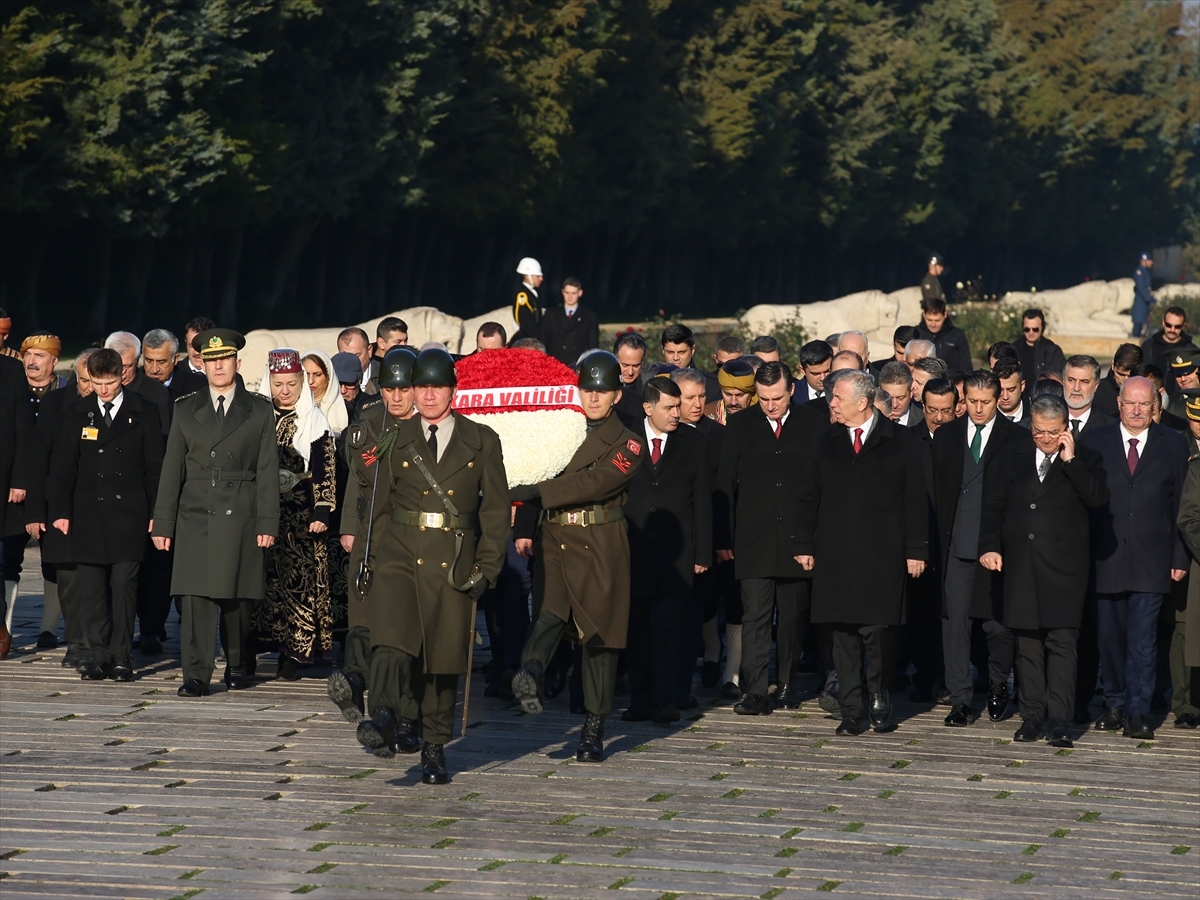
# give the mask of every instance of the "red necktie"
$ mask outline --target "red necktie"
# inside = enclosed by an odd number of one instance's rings
[[[662,438],[652,438],[652,445],[651,458],[652,464],[657,465],[661,458],[661,450]]]
[[[1137,438],[1130,438],[1129,441],[1130,448],[1127,457],[1127,463],[1130,475],[1135,473],[1139,460],[1139,455],[1137,449],[1137,445],[1139,441]]]
[[[856,454],[860,453],[863,445],[862,438],[862,429],[857,427],[854,431],[854,438],[853,447]]]
[[[775,436],[778,440],[781,436],[782,428],[782,420],[772,422],[774,429]]]

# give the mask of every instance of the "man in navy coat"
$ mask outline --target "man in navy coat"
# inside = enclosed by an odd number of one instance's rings
[[[1149,379],[1133,376],[1122,385],[1118,403],[1120,421],[1083,435],[1082,442],[1101,452],[1110,495],[1109,503],[1093,515],[1091,529],[1101,665],[1106,710],[1095,726],[1101,730],[1124,729],[1125,736],[1148,740],[1154,736],[1147,722],[1156,669],[1156,625],[1161,605],[1173,581],[1180,581],[1187,573],[1188,556],[1176,524],[1186,472],[1188,454],[1185,439],[1179,434],[1153,422],[1156,389]]]

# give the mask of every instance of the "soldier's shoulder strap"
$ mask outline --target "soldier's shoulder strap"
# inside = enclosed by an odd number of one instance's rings
[[[178,403],[182,401],[196,396],[201,391],[197,390],[178,396],[174,402]]]

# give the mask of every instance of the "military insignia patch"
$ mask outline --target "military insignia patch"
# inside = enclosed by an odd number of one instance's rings
[[[624,474],[628,473],[633,463],[623,455],[619,450],[612,461],[615,467]],[[630,443],[635,443],[631,441]]]
[[[627,447],[635,456],[640,455],[641,449],[640,443],[636,440],[630,439],[627,443]]]
[[[362,433],[361,427],[356,426],[351,433],[351,439],[352,443],[357,444],[361,441]]]
[[[378,450],[378,446],[377,445],[361,454],[364,463],[368,468],[377,462],[378,458],[377,454]]]

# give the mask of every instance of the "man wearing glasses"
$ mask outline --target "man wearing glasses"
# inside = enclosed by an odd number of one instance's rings
[[[1176,391],[1175,376],[1170,367],[1171,360],[1178,354],[1197,349],[1187,331],[1186,313],[1181,307],[1171,306],[1163,313],[1162,328],[1142,343],[1143,362],[1155,365],[1166,374],[1165,386],[1169,395]]]
[[[1022,339],[1015,342],[1022,373],[1027,384],[1031,386],[1047,371],[1061,372],[1066,361],[1061,347],[1045,336],[1045,317],[1043,311],[1037,308],[1028,308],[1022,315]]]
[[[122,386],[157,408],[164,437],[169,434],[172,411],[172,402],[167,388],[160,382],[146,375],[144,370],[138,368],[137,363],[142,350],[141,340],[135,335],[124,331],[117,331],[107,336],[103,348],[115,350],[120,356],[122,361]]]

